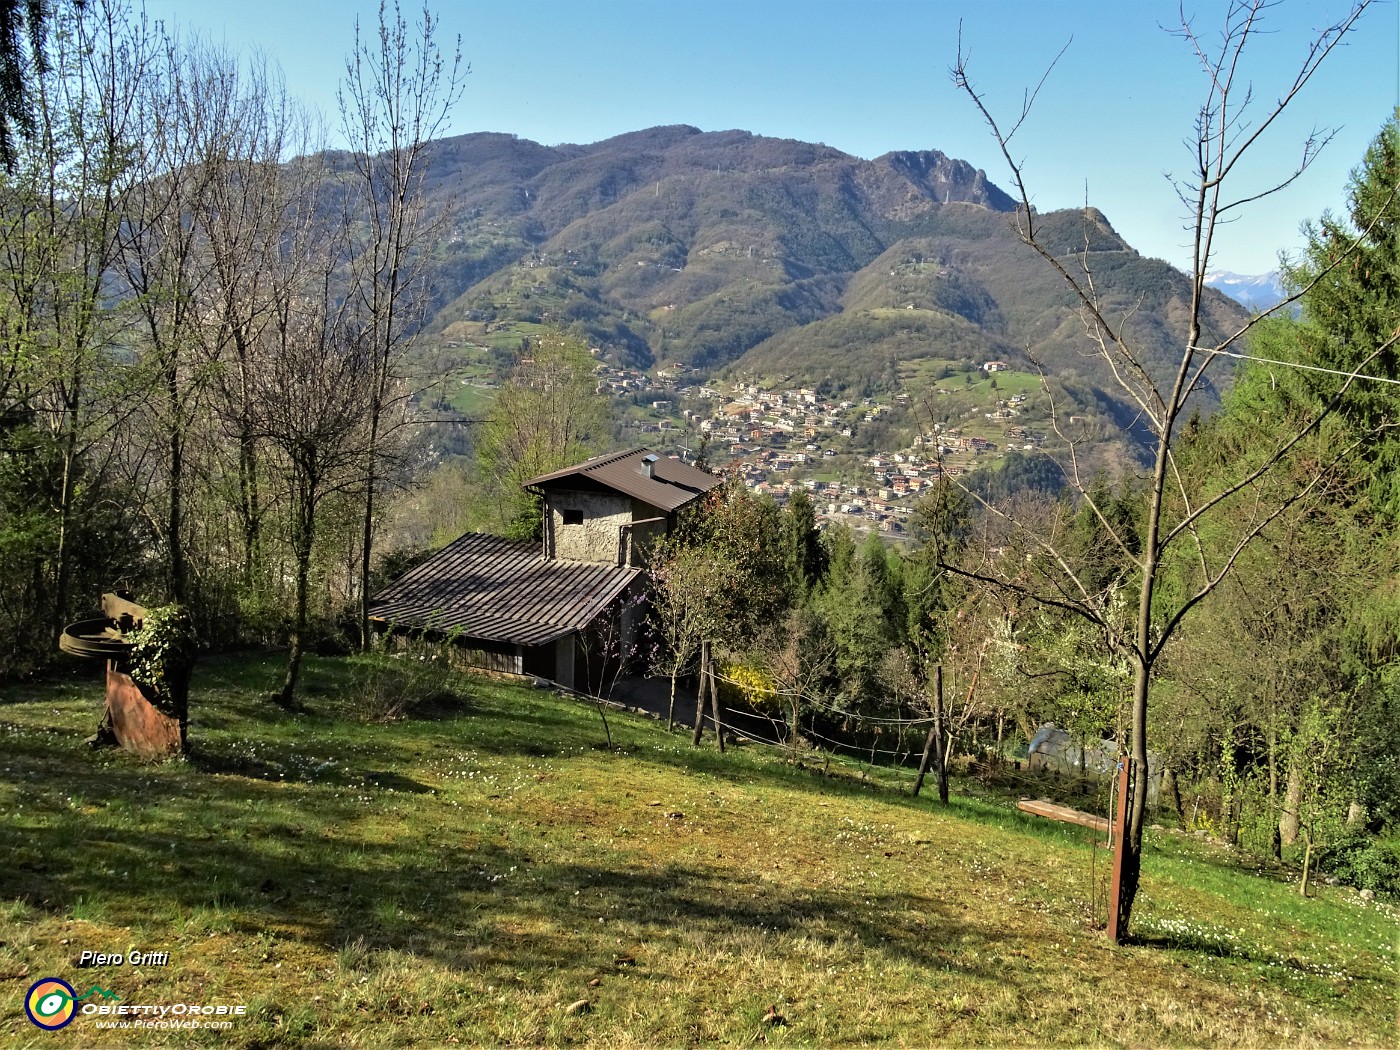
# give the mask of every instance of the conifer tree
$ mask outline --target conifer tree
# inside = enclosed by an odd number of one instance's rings
[[[1307,227],[1308,243],[1303,258],[1284,272],[1291,286],[1302,293],[1303,321],[1292,333],[1302,362],[1347,373],[1356,370],[1373,377],[1400,378],[1400,125],[1393,117],[1372,142],[1359,167],[1353,171],[1348,191],[1348,215],[1343,217],[1328,215]],[[1339,410],[1366,438],[1367,456],[1373,463],[1372,494],[1378,509],[1394,520],[1400,513],[1400,445],[1388,430],[1400,414],[1400,393],[1394,385],[1368,381],[1353,384]],[[1313,372],[1305,377],[1309,393],[1323,401],[1338,387],[1340,377]]]

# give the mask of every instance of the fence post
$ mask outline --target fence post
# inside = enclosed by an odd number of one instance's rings
[[[698,746],[702,740],[704,712],[710,654],[710,645],[709,641],[702,641],[701,648],[699,681],[696,699],[696,709],[692,740],[692,746]]]
[[[1126,930],[1122,928],[1122,871],[1124,859],[1129,801],[1133,780],[1132,772],[1133,760],[1125,755],[1120,757],[1118,765],[1118,792],[1116,812],[1112,825],[1113,837],[1113,858],[1107,908],[1107,935],[1113,942],[1121,944],[1126,936]]]
[[[716,682],[713,661],[708,661],[706,671],[708,679],[712,713],[720,752],[725,753],[725,745],[723,737],[723,709]]]

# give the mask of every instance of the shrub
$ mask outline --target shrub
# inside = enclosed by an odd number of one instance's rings
[[[757,669],[738,663],[725,663],[719,667],[719,679],[717,683],[721,698],[727,707],[746,707],[754,711],[769,712],[776,709],[781,710],[781,701],[769,676]]]
[[[458,705],[462,700],[460,674],[454,669],[446,644],[404,636],[386,636],[383,642],[384,651],[367,657],[355,681],[355,707],[358,717],[367,722],[383,723],[401,720],[425,709],[440,705]]]
[[[147,689],[163,702],[171,702],[174,693],[182,688],[196,657],[198,648],[192,619],[184,607],[179,605],[169,605],[149,610],[145,616],[141,628],[128,635],[133,646],[124,668],[135,682]]]
[[[1378,838],[1363,831],[1359,831],[1348,835],[1320,853],[1318,864],[1320,869],[1336,877],[1345,884],[1386,894],[1400,894],[1400,838],[1392,834]]]

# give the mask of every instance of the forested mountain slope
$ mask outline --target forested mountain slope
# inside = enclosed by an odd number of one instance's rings
[[[1032,357],[1054,375],[1079,374],[1094,385],[1105,379],[1089,357],[1083,326],[1065,283],[1019,242],[1014,230],[1014,202],[980,171],[936,151],[896,152],[868,161],[816,144],[676,126],[648,129],[589,145],[544,146],[499,133],[466,135],[436,142],[427,178],[428,206],[450,214],[450,237],[435,249],[433,332],[448,340],[535,322],[570,328],[619,363],[648,366],[664,358],[711,370],[735,363],[742,370],[850,386],[893,385],[907,361]],[[1115,232],[1107,218],[1091,208],[1040,215],[1066,259],[1084,254],[1112,311],[1133,311],[1132,330],[1153,353],[1172,348],[1189,295],[1188,281],[1165,262],[1142,257]],[[1220,330],[1244,321],[1244,310],[1212,292],[1206,320]]]

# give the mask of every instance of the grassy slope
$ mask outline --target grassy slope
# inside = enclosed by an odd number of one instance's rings
[[[196,675],[192,758],[153,767],[81,746],[98,708],[95,674],[65,685],[11,687],[0,699],[0,1044],[303,1046],[472,1043],[650,1045],[700,1042],[834,1044],[1392,1045],[1395,1037],[1395,912],[1336,889],[1303,903],[1289,886],[1240,869],[1223,850],[1163,835],[1151,838],[1137,926],[1152,945],[1114,949],[1091,927],[1088,833],[1027,818],[993,800],[958,800],[949,810],[868,783],[791,768],[767,748],[695,751],[650,721],[614,716],[615,751],[604,750],[596,712],[548,694],[470,679],[463,706],[382,727],[342,719],[357,688],[352,661],[313,662],[306,713],[285,716],[263,700],[278,670],[273,656],[210,659]],[[32,980],[49,975],[112,989],[127,1003],[246,1002],[250,1013],[226,1033],[99,1032],[83,1017],[56,1038],[29,1026],[20,999]],[[78,951],[135,949],[171,952],[168,967],[77,970]],[[788,1019],[782,1028],[762,1024],[771,1003]],[[567,1004],[586,997],[592,1010],[567,1016]]]

